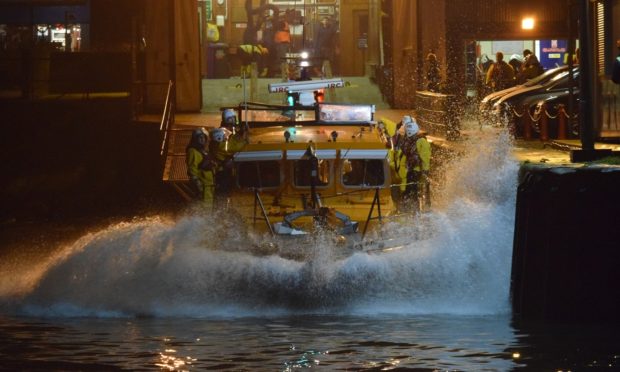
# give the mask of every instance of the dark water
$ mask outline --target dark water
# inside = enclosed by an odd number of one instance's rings
[[[56,227],[53,234],[41,235],[40,225],[27,226],[13,234],[12,244],[0,251],[0,369],[7,370],[277,370],[319,369],[334,370],[507,371],[512,370],[552,371],[619,370],[620,346],[617,326],[545,325],[532,326],[513,323],[509,298],[517,164],[508,156],[507,144],[498,137],[498,143],[481,146],[446,170],[447,184],[437,186],[433,211],[414,220],[392,222],[385,225],[385,233],[409,238],[410,243],[404,249],[386,254],[359,253],[343,259],[329,241],[318,240],[310,249],[312,258],[301,263],[276,256],[259,256],[247,253],[248,239],[219,218],[190,213],[172,218],[163,215],[111,223],[100,227],[77,228],[69,225]]]
[[[620,370],[620,342],[617,336],[618,329],[592,326],[587,327],[565,326],[523,329],[510,326],[510,316],[410,316],[388,315],[358,316],[332,314],[328,315],[298,315],[263,317],[191,319],[185,318],[116,319],[102,318],[0,318],[0,368],[7,370],[92,370],[124,369],[135,370],[255,370],[286,371],[304,369],[339,370],[389,370],[401,368],[423,371],[503,371],[516,370],[549,371]]]

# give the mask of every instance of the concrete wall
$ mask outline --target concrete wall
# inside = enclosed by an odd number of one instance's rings
[[[603,166],[573,167],[554,167],[527,165],[522,170],[521,182],[518,188],[511,288],[513,309],[516,319],[541,322],[620,322],[620,304],[620,245],[617,233],[620,229],[620,221],[617,217],[617,208],[620,203],[620,168]]]

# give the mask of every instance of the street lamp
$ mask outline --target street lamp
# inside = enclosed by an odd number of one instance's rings
[[[521,28],[524,30],[530,30],[534,29],[534,25],[535,21],[533,17],[525,17],[524,19],[523,17],[521,24]]]

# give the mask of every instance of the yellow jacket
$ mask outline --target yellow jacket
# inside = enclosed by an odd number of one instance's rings
[[[218,163],[218,170],[222,169],[222,166],[225,161],[236,153],[242,150],[247,143],[241,136],[237,134],[238,135],[231,135],[227,141],[221,142],[212,142],[210,146],[210,152]]]
[[[427,139],[423,136],[419,136],[416,141],[416,146],[417,152],[420,158],[420,163],[414,167],[415,171],[430,171],[431,148],[430,144]]]
[[[189,148],[187,153],[186,162],[189,177],[194,178],[199,180],[203,188],[203,194],[202,196],[204,201],[210,203],[213,201],[214,184],[214,178],[213,171],[209,170],[205,170],[201,168],[201,164],[204,158],[203,154],[195,148]]]
[[[392,179],[392,184],[399,184],[400,191],[404,192],[406,188],[407,178],[407,158],[403,153],[401,149],[390,149],[388,152],[388,156]]]

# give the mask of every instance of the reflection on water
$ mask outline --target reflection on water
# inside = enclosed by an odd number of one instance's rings
[[[378,316],[359,317],[349,316],[306,316],[292,317],[225,319],[129,319],[122,321],[111,319],[89,319],[55,320],[40,324],[27,319],[16,323],[5,319],[0,324],[0,332],[29,348],[15,347],[11,350],[1,346],[0,352],[5,355],[8,363],[28,360],[32,367],[55,366],[61,369],[79,365],[103,368],[117,367],[135,369],[159,367],[170,369],[290,370],[318,366],[331,370],[349,368],[376,368],[407,367],[411,368],[477,370],[488,368],[492,370],[507,370],[516,364],[509,349],[515,347],[512,332],[505,317],[424,317]]]
[[[537,365],[552,369],[573,369],[599,362],[615,366],[617,343],[607,330],[584,330],[582,339],[566,337],[562,330],[528,330],[510,326],[509,288],[517,167],[509,155],[507,138],[498,135],[496,143],[472,144],[475,149],[446,169],[446,183],[437,187],[434,211],[414,220],[387,223],[385,233],[406,238],[411,242],[404,249],[385,254],[358,253],[343,259],[328,241],[316,240],[308,261],[298,262],[275,256],[258,256],[247,253],[248,238],[232,225],[209,216],[190,214],[174,220],[159,217],[116,224],[91,233],[38,259],[23,258],[18,251],[10,258],[21,265],[0,264],[0,338],[9,342],[0,343],[0,361],[6,369],[170,369],[289,370],[305,368],[380,370],[402,367],[426,370],[483,370],[502,371]],[[560,333],[568,344],[558,343],[554,337]],[[603,339],[608,347],[596,348]]]
[[[0,318],[0,335],[5,342],[0,343],[0,359],[3,369],[30,369],[63,370],[108,369],[229,370],[274,370],[287,371],[317,367],[326,370],[387,370],[400,367],[421,370],[497,371],[520,370],[547,371],[618,370],[620,357],[617,327],[572,327],[563,326],[528,328],[511,326],[509,316],[413,316],[391,315],[357,316],[341,315],[192,319],[180,318],[82,318],[66,319]]]

